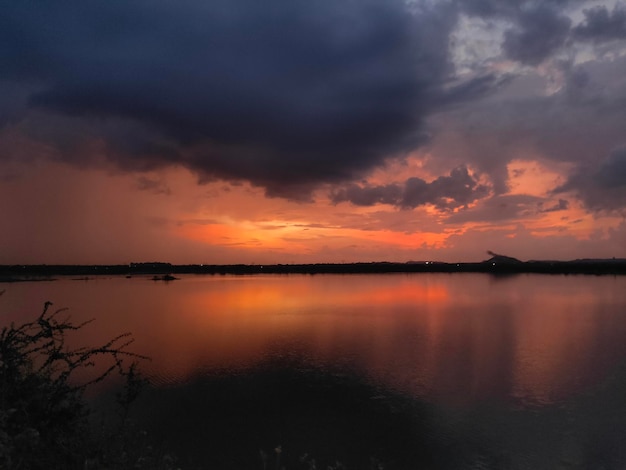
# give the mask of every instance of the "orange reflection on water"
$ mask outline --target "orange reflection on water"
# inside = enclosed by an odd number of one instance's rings
[[[566,395],[570,392],[593,382],[601,373],[604,365],[597,359],[603,355],[601,348],[604,334],[599,328],[611,319],[602,317],[607,313],[596,309],[598,293],[588,289],[569,289],[565,286],[564,290],[539,290],[523,304],[516,316],[517,326],[515,376],[515,388],[513,393],[539,403],[549,403]],[[535,312],[531,316],[524,312]]]
[[[137,278],[117,278],[85,282],[65,281],[10,286],[1,301],[20,305],[18,311],[38,312],[43,301],[53,299],[56,305],[69,307],[76,320],[95,317],[97,321],[82,332],[82,344],[100,344],[123,331],[131,331],[137,340],[132,348],[153,358],[145,369],[157,382],[178,383],[210,370],[248,367],[285,355],[304,359],[317,365],[350,368],[384,385],[422,396],[458,403],[510,398],[527,403],[545,403],[560,399],[598,381],[615,364],[626,357],[626,278],[523,276],[498,279],[483,275],[417,275],[186,276],[170,284]]]
[[[378,362],[394,349],[389,340],[394,338],[388,331],[394,329],[398,321],[394,316],[394,309],[386,310],[388,306],[412,306],[416,304],[433,304],[447,301],[447,291],[443,285],[418,285],[398,277],[381,282],[374,277],[361,276],[289,277],[234,277],[212,278],[210,288],[191,289],[179,297],[177,307],[178,331],[174,336],[187,338],[182,348],[178,341],[159,344],[158,354],[173,358],[186,354],[186,364],[202,362],[205,367],[236,367],[261,361],[286,343],[306,354],[332,361],[350,349],[361,350],[359,354]],[[184,279],[191,284],[198,282],[206,286],[206,279]],[[174,325],[167,324],[163,337],[173,332]],[[365,340],[368,348],[362,348]]]

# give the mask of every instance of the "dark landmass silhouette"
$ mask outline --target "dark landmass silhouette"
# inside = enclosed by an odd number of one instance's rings
[[[168,281],[176,279],[175,274],[247,275],[252,274],[347,274],[388,273],[453,273],[458,272],[504,274],[536,273],[551,274],[626,275],[626,258],[598,259],[579,259],[568,261],[556,261],[538,260],[522,261],[511,257],[488,252],[492,256],[488,259],[480,262],[453,263],[436,261],[380,262],[337,263],[249,265],[245,264],[218,265],[210,264],[196,264],[176,265],[162,262],[132,263],[125,265],[0,265],[0,282],[8,282],[49,280],[53,276],[82,276],[78,279],[87,280],[93,277],[107,275],[124,275],[130,278],[134,276],[150,276],[154,279]]]

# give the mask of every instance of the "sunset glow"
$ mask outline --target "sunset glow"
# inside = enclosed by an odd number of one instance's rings
[[[68,15],[47,5],[15,4],[1,21],[0,122],[0,216],[2,220],[0,264],[73,264],[160,261],[175,263],[299,263],[431,260],[480,262],[488,249],[524,260],[626,257],[626,143],[625,136],[626,54],[625,4],[611,1],[524,3],[508,7],[496,2],[482,9],[472,2],[412,2],[410,9],[403,0],[301,3],[290,9],[280,0],[267,10],[242,0],[207,9],[194,0],[179,8],[163,2],[141,25],[142,5],[134,0],[122,5],[94,4],[93,11]],[[538,30],[533,14],[546,20]],[[203,27],[190,26],[201,17]],[[37,18],[47,18],[45,29]]]

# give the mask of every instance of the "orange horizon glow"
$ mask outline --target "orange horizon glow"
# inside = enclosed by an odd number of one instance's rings
[[[22,201],[20,206],[5,206],[5,219],[22,221],[7,225],[0,237],[3,245],[15,247],[0,262],[8,264],[107,264],[160,260],[177,264],[209,262],[218,264],[348,262],[430,260],[457,262],[482,260],[487,249],[524,259],[624,256],[616,248],[621,245],[620,236],[626,238],[626,223],[617,215],[592,213],[570,196],[551,197],[548,190],[565,177],[557,166],[547,167],[538,160],[520,159],[510,164],[511,197],[530,198],[525,211],[510,219],[449,223],[448,218],[492,209],[481,201],[448,213],[427,205],[410,210],[387,206],[357,207],[347,203],[332,205],[325,190],[316,191],[313,204],[266,197],[261,188],[218,182],[198,185],[196,176],[184,169],[173,169],[137,175],[73,168],[67,165],[40,162],[29,174],[7,182],[0,187],[0,196],[5,201],[16,199]],[[154,189],[137,191],[137,180],[154,184]],[[546,210],[558,205],[561,199],[568,200],[568,207],[555,211]],[[406,166],[397,163],[393,173],[408,171]],[[545,201],[540,206],[532,200]]]

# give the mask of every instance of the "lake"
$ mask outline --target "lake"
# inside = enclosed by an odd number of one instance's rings
[[[136,407],[136,419],[163,446],[171,448],[188,468],[261,468],[273,466],[278,456],[285,468],[311,468],[312,455],[321,469],[339,459],[349,469],[383,467],[387,469],[436,468],[552,469],[559,468],[626,468],[626,313],[626,276],[505,275],[455,274],[184,276],[173,282],[153,281],[146,277],[117,277],[4,284],[0,305],[3,321],[19,321],[37,316],[46,300],[65,308],[75,321],[96,319],[78,333],[77,344],[99,344],[126,330],[134,334],[133,350],[152,358],[141,367],[151,384]]]

